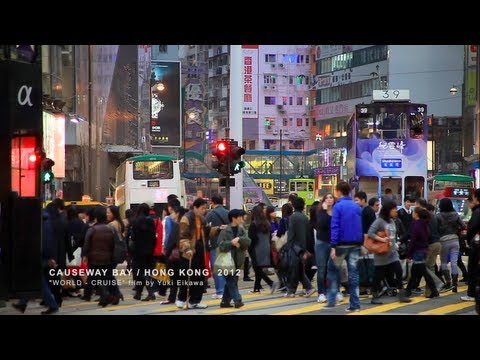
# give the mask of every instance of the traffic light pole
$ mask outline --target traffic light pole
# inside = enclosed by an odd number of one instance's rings
[[[225,190],[226,196],[226,205],[227,209],[230,209],[230,177],[229,173],[227,173],[226,178]],[[226,128],[225,129],[225,137],[226,139],[230,139],[230,128],[228,127]],[[230,158],[228,155],[227,160],[226,164],[228,170],[229,168],[230,170]]]

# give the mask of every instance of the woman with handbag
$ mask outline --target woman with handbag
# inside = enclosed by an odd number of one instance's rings
[[[371,301],[372,304],[383,304],[379,299],[382,286],[382,282],[385,277],[391,277],[390,274],[395,273],[396,288],[398,289],[399,299],[400,302],[411,302],[403,288],[403,284],[402,280],[403,274],[398,252],[397,237],[397,231],[394,219],[397,217],[397,208],[396,203],[390,200],[385,200],[381,209],[379,216],[369,228],[368,235],[371,239],[388,244],[385,252],[374,254],[375,276],[373,291],[373,297]]]

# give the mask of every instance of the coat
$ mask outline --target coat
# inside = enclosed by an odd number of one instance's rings
[[[131,232],[131,238],[133,246],[132,252],[134,258],[137,258],[147,256],[153,256],[155,246],[157,237],[156,236],[156,231],[153,219],[149,216],[140,216],[136,218],[132,225]]]
[[[183,216],[180,222],[180,231],[179,250],[182,257],[187,259],[189,258],[184,254],[191,249],[193,255],[195,255],[197,243],[196,234],[196,222],[195,218],[196,216],[193,211],[189,211],[188,213]],[[217,236],[217,228],[214,229],[207,226],[205,218],[200,216],[201,224],[201,239],[203,246],[204,252],[206,249],[207,237]]]
[[[109,265],[113,263],[112,257],[113,253],[115,231],[112,227],[105,224],[96,224],[87,231],[83,253],[87,256],[89,264],[96,265]]]
[[[228,227],[220,232],[218,239],[218,251],[222,252],[226,252],[231,251],[234,261],[236,269],[243,269],[244,262],[245,258],[245,252],[248,248],[251,243],[251,240],[248,236],[243,226],[239,226],[237,235],[240,239],[240,248],[235,247],[231,243],[234,237],[231,225],[228,225]]]
[[[305,250],[307,249],[308,233],[310,226],[309,221],[306,215],[299,211],[295,211],[289,218],[288,233],[288,238],[287,243],[293,243]]]
[[[45,210],[43,213],[43,225],[42,248],[42,257],[45,263],[50,259],[54,259],[61,270],[66,268],[66,257],[73,258],[72,246],[71,241],[68,235],[67,223],[59,216],[54,217]]]
[[[250,257],[251,255],[252,264],[258,267],[272,267],[271,242],[271,235],[270,231],[264,233],[257,231],[257,226],[253,221],[248,230],[248,237],[252,240],[249,249]]]

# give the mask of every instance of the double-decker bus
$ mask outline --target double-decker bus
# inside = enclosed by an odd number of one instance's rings
[[[177,195],[182,205],[188,208],[194,200],[195,183],[193,180],[181,178],[179,162],[175,157],[152,154],[130,157],[117,168],[116,175],[115,204],[120,207],[122,215],[126,209],[134,210],[138,205],[148,200],[153,201],[155,210],[159,215],[166,204],[168,195],[173,193]]]
[[[472,211],[469,210],[467,202],[468,196],[473,195],[475,183],[474,182],[474,178],[470,176],[453,174],[439,174],[428,179],[428,187],[429,191],[428,196],[428,200],[435,205],[441,199],[445,197],[451,199],[455,210],[456,210],[464,221],[468,221]]]
[[[315,180],[308,178],[295,178],[289,179],[288,188],[290,193],[296,193],[297,195],[305,200],[305,205],[310,207],[315,200]]]
[[[357,105],[347,125],[347,168],[348,178],[354,192],[363,191],[367,193],[368,198],[375,197],[381,198],[389,192],[398,205],[401,205],[405,196],[422,197],[427,198],[426,180],[427,176],[427,108],[425,104],[417,104],[403,101],[401,102],[375,102]]]

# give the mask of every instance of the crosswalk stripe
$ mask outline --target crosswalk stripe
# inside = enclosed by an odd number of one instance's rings
[[[403,303],[397,302],[389,304],[381,305],[370,308],[356,312],[350,313],[347,315],[365,315],[381,313],[402,307],[411,305],[430,300],[431,299],[420,296],[418,297],[414,297],[410,299],[413,300],[409,303]],[[467,290],[468,286],[462,286],[458,288],[458,292],[461,292]],[[448,296],[453,294],[449,292],[440,293],[440,297]]]
[[[127,305],[108,307],[102,308],[97,310],[111,311],[131,308],[149,305],[160,305],[159,309],[151,311],[153,313],[167,312],[177,310],[182,310],[175,305],[170,305],[164,306],[159,304],[159,301],[152,302],[145,302],[138,304]],[[202,301],[202,304],[209,305],[219,305],[221,300],[222,299],[214,299]],[[248,299],[263,296],[255,292],[255,294],[249,294],[243,295],[243,299]]]
[[[290,302],[295,304],[295,299],[289,298],[281,298],[279,299],[269,300],[263,301],[249,302],[245,304],[242,308],[234,309],[236,308],[220,308],[220,309],[207,312],[207,314],[224,314],[237,312],[245,310],[250,310],[255,308],[266,307],[280,304]],[[300,299],[304,300],[301,297]]]
[[[470,301],[466,302],[462,301],[462,303],[452,304],[436,308],[426,311],[418,313],[418,315],[443,315],[457,311],[461,310],[466,308],[475,306],[475,303]]]
[[[287,310],[271,314],[269,315],[296,315],[310,312],[319,310],[328,304],[326,303],[316,303],[316,304],[299,308],[295,309]]]

